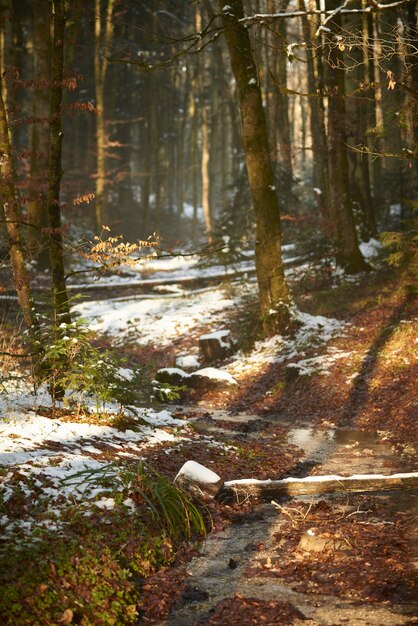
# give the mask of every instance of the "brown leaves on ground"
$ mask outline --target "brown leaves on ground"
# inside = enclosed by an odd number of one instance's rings
[[[335,301],[331,299],[332,292],[315,295],[316,299],[333,304],[324,311],[318,303],[307,300],[298,303],[300,308],[312,314],[324,314],[349,321],[343,335],[332,340],[327,346],[352,355],[336,361],[326,375],[317,374],[297,378],[290,382],[286,379],[286,363],[267,364],[260,370],[241,379],[239,389],[230,397],[207,398],[217,406],[230,410],[272,415],[290,420],[308,419],[315,423],[329,423],[345,427],[390,431],[392,440],[409,443],[417,440],[417,414],[416,382],[418,371],[416,360],[416,347],[418,298],[395,279],[376,274],[359,281],[349,303],[345,298],[347,294],[342,292],[340,301],[334,294]],[[304,358],[317,355],[319,350],[307,348]]]
[[[223,626],[228,625],[251,626],[276,626],[279,624],[282,626],[290,626],[294,624],[296,620],[306,620],[305,616],[289,602],[269,601],[252,598],[245,598],[236,593],[232,598],[227,598],[219,602],[207,620],[200,622],[202,626]]]
[[[258,563],[247,569],[246,576],[283,578],[293,590],[306,593],[356,597],[364,601],[400,603],[412,600],[418,591],[415,571],[409,557],[411,546],[408,538],[411,520],[400,514],[387,520],[387,513],[377,501],[373,503],[363,498],[368,509],[359,506],[358,510],[346,515],[337,514],[331,506],[323,501],[310,508],[308,514],[302,515],[303,503],[293,503],[289,509],[289,521],[284,524],[276,536],[277,548],[273,558],[259,559]],[[314,535],[328,538],[330,546],[337,545],[336,549],[304,551],[298,544],[301,536],[314,526]],[[339,548],[343,543],[344,549]]]
[[[182,568],[172,569],[164,568],[146,580],[141,590],[141,597],[140,620],[140,624],[154,624],[168,616],[171,610],[180,597],[185,587],[186,571]]]
[[[289,472],[294,465],[300,452],[296,446],[287,445],[284,449],[280,447],[274,439],[270,440],[265,439],[231,442],[229,446],[214,445],[209,441],[195,439],[190,441],[183,441],[171,448],[162,447],[144,452],[148,461],[162,473],[173,479],[185,461],[192,459],[209,468],[226,480],[255,476],[260,479],[280,477]]]

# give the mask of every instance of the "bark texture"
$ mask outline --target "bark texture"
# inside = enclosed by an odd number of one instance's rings
[[[97,159],[96,198],[96,227],[100,231],[102,225],[105,217],[104,213],[105,171],[105,147],[106,143],[105,120],[104,111],[105,107],[104,88],[108,62],[106,57],[113,38],[113,27],[111,23],[111,17],[116,0],[109,0],[105,17],[104,26],[102,24],[101,0],[95,0],[95,11],[96,15],[95,30],[95,87],[97,110],[96,123]]]
[[[54,309],[55,318],[65,323],[71,323],[65,279],[63,249],[63,241],[60,202],[60,189],[62,173],[61,159],[62,153],[62,142],[63,136],[61,118],[62,92],[64,49],[64,37],[65,25],[64,0],[54,0],[53,5],[54,30],[51,75],[50,131],[50,143],[48,189],[48,207],[50,262],[51,266]]]
[[[0,186],[1,202],[4,210],[10,253],[11,266],[19,304],[22,311],[25,324],[30,328],[36,325],[29,282],[29,278],[25,263],[25,257],[21,230],[20,215],[15,193],[15,179],[9,135],[9,127],[3,92],[4,77],[0,82]]]
[[[237,21],[244,16],[242,0],[232,0],[222,16],[232,69],[236,82],[242,125],[242,133],[245,158],[256,221],[256,265],[262,321],[264,332],[268,335],[285,331],[290,323],[290,297],[284,275],[281,250],[281,232],[279,204],[275,184],[269,150],[268,136],[257,70],[252,53],[248,31]],[[221,0],[220,5],[221,12],[224,4]]]
[[[355,273],[369,269],[362,256],[358,244],[354,219],[351,206],[349,186],[349,175],[347,151],[345,91],[345,84],[343,52],[337,46],[337,40],[331,39],[328,46],[329,67],[327,73],[328,101],[328,136],[330,209],[333,229],[337,263],[350,273]],[[334,19],[332,25],[334,33],[338,34],[341,27],[341,16],[337,15]],[[337,3],[333,0],[326,6],[333,10],[337,7]]]

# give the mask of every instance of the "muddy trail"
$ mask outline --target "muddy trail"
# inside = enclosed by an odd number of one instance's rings
[[[418,623],[418,608],[416,580],[418,565],[417,522],[418,494],[410,491],[367,494],[345,494],[343,488],[340,494],[289,498],[274,502],[259,502],[248,508],[245,499],[238,503],[246,512],[224,529],[210,534],[198,546],[196,555],[186,565],[175,603],[168,617],[160,621],[144,622],[180,626],[230,624],[318,624],[326,626],[340,624],[400,625]],[[289,429],[278,446],[296,445],[302,452],[292,475],[365,474],[388,474],[404,470],[404,465],[395,447],[380,433],[335,428],[323,430],[303,426]],[[231,416],[221,410],[191,420],[201,433],[220,435],[235,428],[237,439],[244,436],[254,440],[260,438],[260,417],[251,415]]]

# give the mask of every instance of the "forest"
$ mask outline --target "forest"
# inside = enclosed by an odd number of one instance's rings
[[[416,404],[418,144],[418,14],[415,0],[0,0],[0,623],[9,626],[164,624],[176,626],[371,624],[375,626],[413,624],[418,617],[418,441]]]

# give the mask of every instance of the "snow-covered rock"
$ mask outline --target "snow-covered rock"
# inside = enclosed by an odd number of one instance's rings
[[[162,368],[157,372],[156,376],[156,380],[159,382],[173,385],[177,386],[181,386],[187,384],[191,376],[180,368]]]
[[[223,485],[223,479],[216,473],[195,461],[189,459],[181,468],[173,481],[184,489],[197,496],[206,500],[215,498]]]
[[[188,384],[193,388],[205,390],[226,390],[235,387],[239,384],[234,377],[226,371],[212,367],[204,368],[193,373],[189,377]]]
[[[179,355],[176,359],[176,367],[183,369],[195,369],[200,367],[200,363],[197,356],[193,354],[186,355]]]

